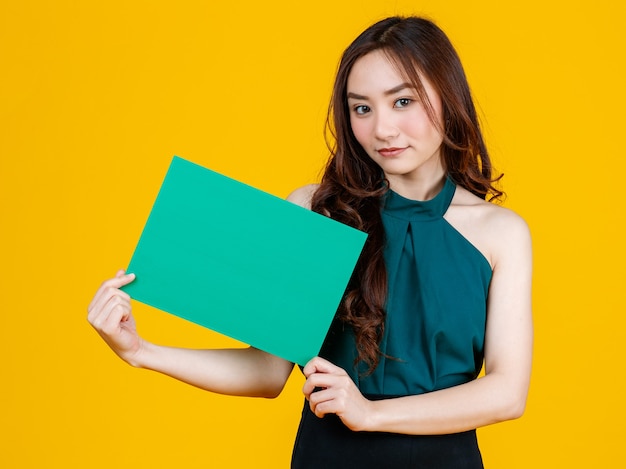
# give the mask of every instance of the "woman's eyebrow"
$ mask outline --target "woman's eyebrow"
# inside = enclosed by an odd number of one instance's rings
[[[411,83],[406,82],[401,84],[383,92],[386,96],[395,94],[405,89],[410,88],[415,88]],[[347,92],[347,98],[350,98],[360,100],[366,100],[369,98],[366,96],[351,92]]]
[[[358,100],[367,100],[368,98],[366,96],[357,94],[352,92],[348,92],[347,94],[347,98],[351,99],[350,98]]]
[[[411,84],[407,82],[406,82],[399,85],[384,92],[385,95],[392,95],[397,93],[405,89],[409,88],[413,88],[415,87]]]

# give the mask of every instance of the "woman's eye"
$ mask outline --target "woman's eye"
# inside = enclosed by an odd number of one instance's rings
[[[409,98],[401,98],[397,100],[396,100],[394,104],[394,106],[398,108],[402,108],[407,106],[413,101]]]
[[[363,115],[367,113],[371,109],[367,106],[363,105],[359,105],[354,107],[354,112],[358,115]]]

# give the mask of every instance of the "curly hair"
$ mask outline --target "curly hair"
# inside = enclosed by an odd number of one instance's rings
[[[455,183],[481,198],[490,200],[499,198],[504,194],[493,186],[500,177],[493,179],[491,162],[486,148],[465,74],[457,53],[444,32],[431,21],[417,17],[391,17],[376,23],[359,35],[343,54],[337,72],[326,121],[326,139],[330,154],[321,182],[312,199],[312,210],[368,233],[368,238],[345,293],[337,314],[339,319],[354,329],[358,354],[357,360],[366,363],[371,373],[379,363],[381,354],[379,346],[384,332],[387,277],[383,254],[385,238],[380,211],[382,198],[388,187],[383,171],[367,154],[356,139],[352,131],[347,100],[347,82],[354,64],[362,57],[374,51],[383,51],[398,70],[415,89],[425,107],[430,119],[443,135],[441,154],[446,173]],[[420,74],[431,82],[442,100],[444,129],[437,119],[420,78]]]

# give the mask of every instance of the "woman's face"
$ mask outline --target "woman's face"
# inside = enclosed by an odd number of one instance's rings
[[[347,81],[347,95],[351,126],[357,140],[366,152],[383,170],[392,187],[397,183],[422,180],[431,181],[435,178],[440,179],[444,174],[440,151],[443,139],[440,131],[432,122],[414,87],[401,75],[382,51],[374,51],[362,57],[355,62]],[[425,76],[420,78],[441,128],[443,128],[441,99]]]

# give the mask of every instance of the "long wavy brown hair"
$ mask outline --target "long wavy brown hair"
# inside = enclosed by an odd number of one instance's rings
[[[358,354],[357,361],[365,361],[371,373],[378,364],[381,354],[379,347],[384,331],[387,278],[383,254],[385,238],[380,212],[382,198],[388,186],[381,168],[369,157],[357,141],[352,131],[347,98],[347,82],[354,63],[365,55],[378,50],[383,51],[413,87],[426,107],[430,119],[443,135],[442,158],[447,175],[457,184],[484,199],[498,199],[503,193],[493,186],[499,178],[493,178],[491,162],[485,145],[467,80],[458,55],[444,32],[429,20],[417,17],[391,17],[374,24],[358,36],[343,54],[338,69],[327,116],[327,142],[330,154],[321,182],[312,199],[312,210],[369,233],[368,238],[338,311],[338,318],[353,328],[355,334]],[[439,123],[420,79],[420,74],[431,82],[442,101],[444,129]]]

